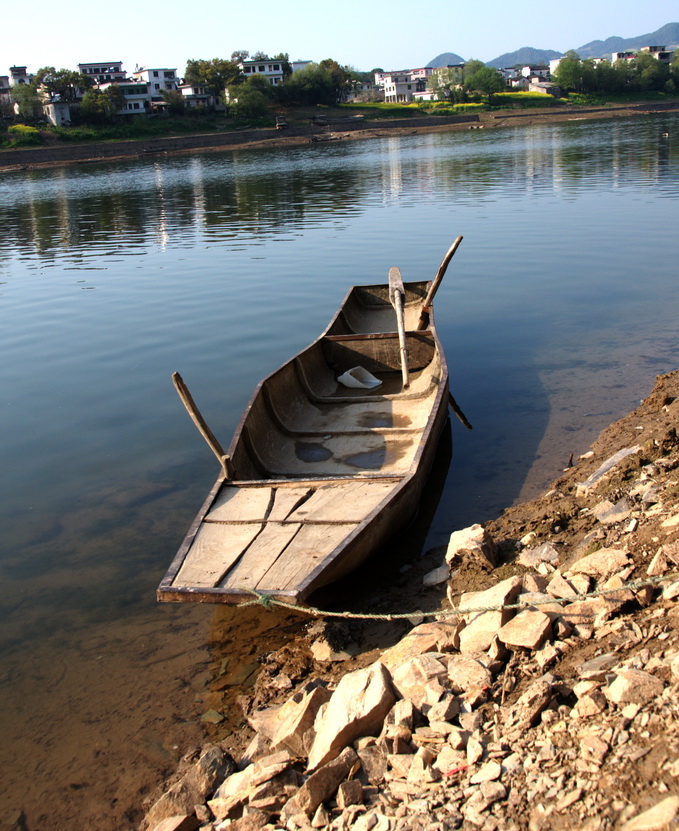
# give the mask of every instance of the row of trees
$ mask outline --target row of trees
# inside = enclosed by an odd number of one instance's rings
[[[553,80],[566,92],[617,93],[656,91],[675,93],[679,88],[679,52],[675,52],[672,63],[668,65],[659,61],[647,52],[639,52],[633,60],[619,60],[614,63],[607,61],[581,60],[575,51],[570,50],[561,60],[553,76]]]
[[[478,92],[488,95],[504,91],[506,87],[504,80],[498,71],[485,65],[481,60],[471,59],[462,66],[450,67],[438,70],[428,79],[427,88],[436,93],[438,98],[442,100],[450,100],[456,103],[465,103],[469,98],[470,93]]]

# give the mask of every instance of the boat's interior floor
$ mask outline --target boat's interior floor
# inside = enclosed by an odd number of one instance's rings
[[[242,487],[224,485],[201,523],[182,566],[172,584],[172,588],[218,588],[227,590],[252,589],[263,592],[292,591],[374,510],[400,485],[400,479],[314,483],[308,482],[293,485],[286,483]]]

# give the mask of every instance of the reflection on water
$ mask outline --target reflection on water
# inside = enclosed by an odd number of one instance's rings
[[[428,537],[412,540],[412,550],[442,543],[453,528],[490,518],[521,495],[528,496],[553,478],[571,454],[583,452],[597,432],[649,391],[654,375],[677,366],[676,208],[679,195],[678,117],[662,115],[639,119],[360,141],[277,150],[242,151],[5,174],[0,180],[0,328],[2,347],[0,524],[2,528],[0,619],[0,744],[3,767],[11,772],[0,800],[0,812],[25,806],[29,819],[37,819],[39,800],[52,803],[51,828],[72,828],[75,816],[102,830],[124,827],[124,815],[195,736],[215,677],[202,650],[214,609],[155,606],[154,590],[216,474],[214,461],[175,399],[169,374],[180,369],[213,431],[227,442],[256,381],[318,335],[352,283],[382,282],[395,264],[406,280],[431,279],[454,236],[465,236],[437,298],[437,321],[451,369],[451,386],[475,431],[455,430],[455,456]],[[244,666],[224,668],[218,677],[243,680]]]

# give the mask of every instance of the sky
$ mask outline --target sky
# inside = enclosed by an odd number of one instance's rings
[[[29,8],[17,3],[7,4],[2,13],[0,47],[0,75],[7,74],[11,65],[27,66],[30,73],[44,66],[77,69],[77,63],[123,61],[123,69],[131,73],[137,65],[148,68],[176,68],[182,76],[188,59],[229,58],[234,50],[262,51],[268,54],[287,52],[291,60],[320,60],[330,58],[364,72],[377,67],[390,70],[420,67],[445,51],[486,62],[525,46],[562,52],[608,36],[633,37],[653,32],[667,23],[679,21],[679,0],[570,0],[566,3],[519,4],[498,0],[429,0],[425,3],[397,2],[385,4],[347,0],[340,4],[302,0],[255,0],[252,5],[232,0],[203,0],[194,7],[187,6],[185,0],[115,5],[64,0],[57,5],[51,0],[31,0]]]

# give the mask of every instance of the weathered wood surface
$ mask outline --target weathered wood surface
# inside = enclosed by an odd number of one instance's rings
[[[392,532],[405,522],[416,506],[447,412],[448,389],[446,365],[433,324],[429,330],[414,332],[427,292],[427,283],[407,283],[403,285],[404,332],[399,343],[397,316],[391,305],[388,286],[355,287],[320,338],[261,382],[244,412],[230,446],[229,478],[218,482],[159,589],[158,599],[240,602],[252,589],[300,603],[317,587],[355,567]],[[383,381],[375,390],[345,388],[336,377],[354,366],[362,366]],[[403,389],[400,354],[404,343],[409,353],[409,389]]]

